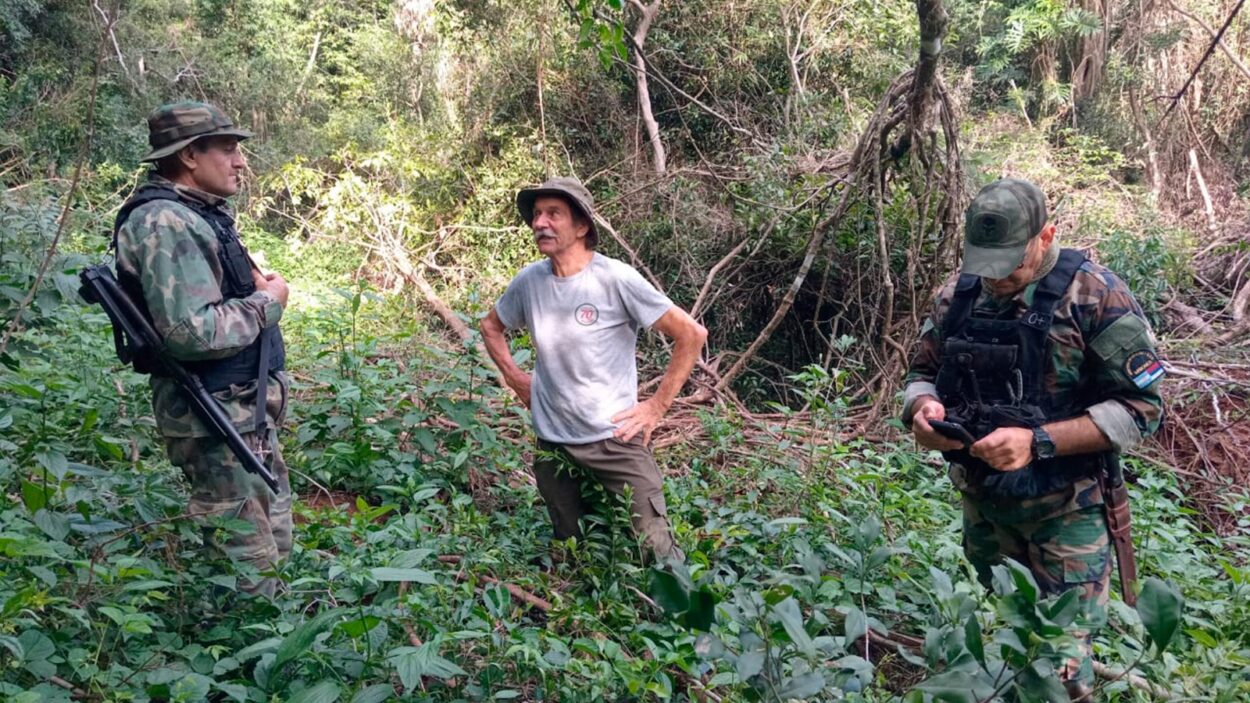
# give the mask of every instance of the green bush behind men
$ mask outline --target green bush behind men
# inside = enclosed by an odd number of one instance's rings
[[[158,107],[148,119],[151,151],[141,160],[155,164],[149,178],[122,206],[114,227],[117,279],[130,298],[146,312],[174,358],[202,379],[249,445],[279,479],[279,492],[275,496],[259,477],[246,472],[234,453],[195,416],[185,395],[172,379],[152,375],[153,411],[172,463],[182,469],[190,485],[189,513],[202,519],[212,516],[239,518],[253,525],[250,534],[235,533],[219,539],[209,531],[210,540],[237,561],[251,564],[258,571],[269,570],[290,553],[292,540],[291,491],[276,432],[284,417],[288,393],[282,337],[278,326],[288,298],[288,286],[280,274],[261,275],[242,246],[226,198],[236,193],[246,160],[238,144],[252,134],[237,128],[218,108],[203,103],[183,102]],[[248,578],[242,585],[245,590],[273,595],[277,581],[272,578]]]
[[[1087,700],[1093,679],[1088,639],[1105,622],[1111,561],[1106,508],[1112,499],[1101,477],[1118,469],[1118,456],[1157,430],[1163,414],[1158,383],[1164,372],[1148,324],[1132,293],[1114,273],[1057,244],[1041,190],[1028,182],[1004,178],[981,189],[966,213],[963,272],[940,290],[907,373],[903,416],[921,445],[942,451],[951,464],[950,477],[963,495],[965,553],[983,583],[990,584],[992,566],[1009,557],[1028,567],[1045,594],[1079,588],[1083,608],[1072,633],[1082,642],[1082,657],[1067,663],[1059,673],[1073,700]],[[971,445],[935,431],[935,423],[954,421],[972,432]]]

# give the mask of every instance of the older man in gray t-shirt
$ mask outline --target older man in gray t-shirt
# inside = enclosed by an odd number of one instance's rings
[[[597,234],[593,220],[593,199],[575,178],[554,178],[537,188],[522,190],[516,198],[519,211],[533,232],[537,248],[547,258],[526,266],[514,279],[480,326],[488,352],[500,369],[505,381],[531,410],[540,449],[534,467],[538,487],[548,507],[556,540],[580,534],[579,520],[584,514],[580,480],[560,466],[573,463],[617,495],[632,487],[633,528],[655,556],[683,559],[668,522],[662,480],[649,448],[650,437],[691,372],[706,336],[706,330],[626,264],[596,252]],[[636,340],[640,328],[653,328],[675,339],[672,359],[655,395],[639,403],[637,396]],[[512,359],[504,334],[505,330],[528,329],[537,352],[533,376],[522,371]]]

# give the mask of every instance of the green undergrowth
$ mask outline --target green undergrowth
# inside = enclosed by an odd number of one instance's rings
[[[836,441],[837,402],[825,402],[820,429],[781,422],[763,428],[720,408],[701,414],[705,439],[661,451],[673,524],[688,563],[644,569],[620,505],[602,495],[584,538],[550,547],[547,517],[528,474],[527,416],[492,385],[483,359],[409,333],[375,337],[362,322],[385,304],[359,289],[327,298],[315,319],[290,316],[295,393],[283,447],[303,497],[292,558],[280,568],[289,590],[272,602],[243,598],[236,589],[244,568],[216,561],[202,549],[202,533],[184,517],[185,491],[153,431],[143,378],[116,367],[103,315],[66,301],[25,334],[3,368],[0,453],[0,696],[13,701],[71,700],[73,687],[103,701],[694,700],[705,690],[725,700],[978,700],[1015,691],[1021,701],[1053,695],[1053,665],[1072,647],[1062,630],[1071,602],[1039,599],[1026,574],[1004,568],[992,596],[974,584],[960,551],[958,504],[936,456],[918,454],[910,442]],[[1143,575],[1151,578],[1138,611],[1113,599],[1111,624],[1096,641],[1100,658],[1116,667],[1137,663],[1144,675],[1196,700],[1239,701],[1250,691],[1244,672],[1250,658],[1248,544],[1205,534],[1171,474],[1141,462],[1133,490]],[[1104,686],[1109,700],[1142,700],[1120,680]],[[864,635],[867,630],[923,645],[912,651]],[[507,585],[550,603],[549,612],[509,592]],[[214,530],[241,529],[233,520],[218,520]],[[334,491],[331,508],[319,487]]]

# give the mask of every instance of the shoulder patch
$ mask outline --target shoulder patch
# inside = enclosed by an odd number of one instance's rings
[[[1124,363],[1124,373],[1140,389],[1146,388],[1165,375],[1165,370],[1162,363],[1155,352],[1150,349],[1139,349],[1129,354]]]
[[[1149,349],[1154,346],[1147,324],[1143,319],[1133,314],[1122,314],[1112,321],[1089,342],[1089,347],[1100,359],[1113,365],[1118,364],[1119,358],[1127,358],[1130,352],[1141,349]]]

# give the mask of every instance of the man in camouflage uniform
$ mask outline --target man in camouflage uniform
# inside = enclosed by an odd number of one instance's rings
[[[209,532],[209,540],[236,561],[267,572],[291,552],[291,490],[275,431],[284,417],[288,393],[282,338],[278,325],[288,298],[288,286],[280,274],[261,274],[242,246],[226,198],[236,193],[246,160],[238,145],[252,133],[237,128],[218,108],[202,103],[184,102],[158,107],[148,119],[151,152],[141,160],[155,164],[148,181],[138,188],[119,212],[115,227],[116,266],[119,283],[147,314],[166,342],[169,352],[205,383],[249,445],[279,480],[280,490],[275,496],[260,477],[248,473],[220,436],[215,436],[193,412],[183,392],[171,378],[151,377],[154,414],[172,463],[182,469],[192,489],[188,513],[198,517],[223,516],[245,520],[254,528],[246,534]],[[278,581],[247,574],[242,581],[244,590],[272,595]]]
[[[1082,657],[1069,662],[1058,672],[1073,700],[1088,700],[1093,675],[1088,638],[1105,622],[1111,554],[1099,475],[1124,452],[1157,430],[1162,416],[1159,380],[1163,374],[1149,326],[1131,292],[1115,274],[1073,250],[1060,250],[1041,190],[1027,181],[1007,179],[991,183],[978,194],[966,213],[965,253],[962,271],[941,289],[907,373],[903,417],[922,446],[942,451],[951,464],[950,476],[963,495],[965,553],[983,583],[990,585],[991,567],[1007,556],[1027,566],[1048,595],[1079,587],[1083,606],[1072,631],[1082,645]],[[934,421],[957,421],[973,431],[970,445],[935,431]]]

